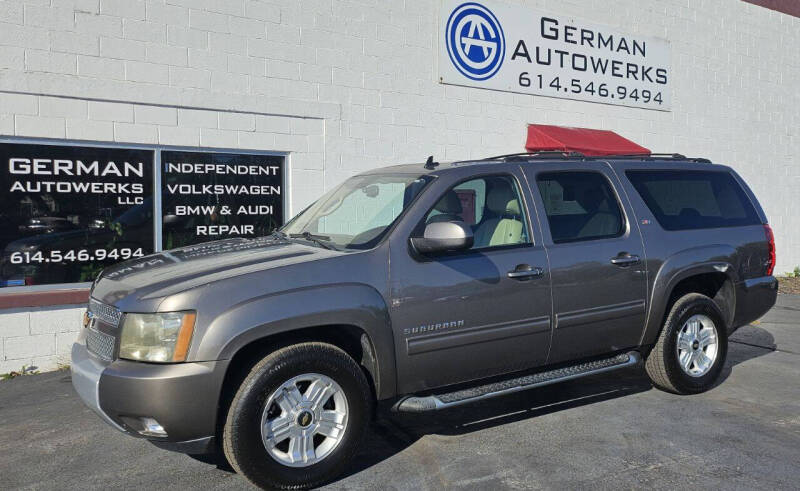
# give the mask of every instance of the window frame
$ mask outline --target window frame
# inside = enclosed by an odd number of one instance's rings
[[[499,177],[510,179],[515,187],[523,216],[522,219],[523,225],[526,229],[527,242],[515,244],[509,244],[497,246],[490,246],[479,248],[472,248],[464,250],[444,252],[437,254],[437,257],[444,257],[463,256],[488,252],[511,250],[519,248],[531,248],[537,245],[535,241],[529,207],[519,178],[513,174],[508,172],[494,172],[492,173],[473,175],[459,180],[447,187],[444,191],[437,195],[437,198],[429,208],[422,214],[420,219],[414,227],[406,241],[409,242],[411,238],[420,237],[426,225],[426,220],[429,214],[441,198],[447,193],[453,190],[460,185],[473,180],[482,179],[487,179]]]
[[[565,169],[563,170],[542,170],[535,173],[533,185],[531,191],[536,193],[542,204],[542,211],[546,223],[550,241],[552,245],[559,245],[604,240],[611,240],[623,237],[628,233],[630,221],[628,217],[618,192],[611,179],[604,173],[600,171],[592,169]],[[549,214],[547,214],[546,203],[538,185],[540,176],[544,174],[576,174],[574,173],[593,174],[597,174],[603,179],[609,187],[612,195],[620,212],[620,228],[618,233],[611,235],[598,236],[560,240],[554,240]]]

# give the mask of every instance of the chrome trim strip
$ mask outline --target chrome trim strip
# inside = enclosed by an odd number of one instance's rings
[[[559,328],[572,327],[585,324],[610,320],[637,315],[644,314],[645,310],[645,300],[636,300],[629,302],[562,313],[557,314]]]
[[[495,341],[515,337],[545,333],[550,333],[550,316],[540,316],[522,320],[485,325],[471,328],[454,330],[422,336],[407,339],[407,354],[412,355],[438,350],[455,348],[477,343]]]

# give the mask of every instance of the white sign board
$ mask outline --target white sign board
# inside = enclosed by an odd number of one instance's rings
[[[583,21],[565,16],[548,14],[531,7],[511,6],[492,1],[443,0],[440,15],[438,71],[441,83],[660,110],[670,110],[670,46],[667,40],[620,32],[616,29]]]

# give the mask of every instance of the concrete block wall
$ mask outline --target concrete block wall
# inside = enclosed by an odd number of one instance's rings
[[[278,115],[248,111],[230,111],[169,105],[81,99],[62,96],[51,96],[0,92],[0,135],[123,143],[154,144],[172,146],[275,151],[285,152],[290,155],[290,175],[292,203],[308,203],[323,191],[322,153],[326,121],[321,118]]]
[[[759,195],[776,231],[780,272],[800,264],[800,221],[793,212],[800,180],[797,159],[800,96],[795,82],[800,76],[800,61],[794,48],[800,44],[800,19],[739,1],[633,0],[593,1],[505,0],[610,26],[622,31],[666,38],[671,41],[673,111],[662,112],[442,85],[437,82],[438,2],[425,0],[115,0],[0,0],[0,134],[5,135],[289,151],[292,156],[291,208],[297,210],[352,173],[391,163],[424,160],[430,153],[441,159],[458,159],[521,150],[527,122],[610,128],[655,150],[700,155],[737,167]]]
[[[85,307],[63,306],[0,310],[0,374],[16,371],[21,371],[23,367],[35,367],[41,371],[53,370],[69,363],[70,350],[82,325],[82,318]]]
[[[626,32],[666,38],[671,42],[673,109],[665,112],[442,85],[437,82],[438,0],[0,0],[0,135],[290,152],[290,208],[296,211],[351,174],[392,163],[422,161],[431,154],[442,161],[521,151],[528,122],[612,129],[656,151],[703,156],[734,166],[754,188],[774,227],[778,250],[778,273],[800,265],[800,219],[794,210],[799,201],[800,95],[796,81],[800,79],[800,19],[736,0],[578,0],[504,0],[543,11],[564,14]]]

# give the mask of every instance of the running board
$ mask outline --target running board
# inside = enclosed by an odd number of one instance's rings
[[[425,396],[411,396],[403,399],[395,405],[394,410],[402,412],[422,412],[442,409],[538,387],[636,365],[641,361],[641,356],[636,350],[616,356],[524,376],[452,392]]]

